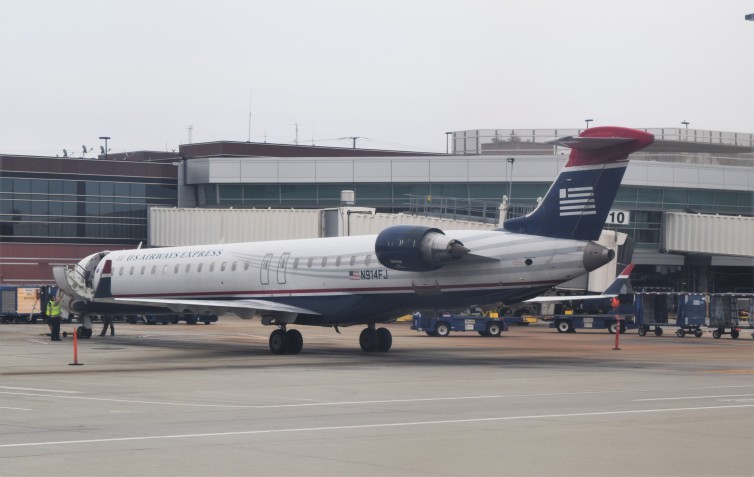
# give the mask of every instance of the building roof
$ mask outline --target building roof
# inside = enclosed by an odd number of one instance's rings
[[[354,148],[298,145],[249,142],[227,141],[215,141],[202,143],[184,144],[179,146],[180,155],[186,158],[215,157],[356,157],[399,156],[430,156],[443,155],[438,153],[417,152]]]

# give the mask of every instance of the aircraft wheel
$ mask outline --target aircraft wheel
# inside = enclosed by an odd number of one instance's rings
[[[275,329],[271,334],[269,338],[269,345],[270,349],[273,354],[285,354],[287,347],[287,337],[285,332],[281,329]]]
[[[287,348],[286,351],[289,354],[299,354],[303,347],[303,338],[300,332],[296,329],[293,329],[286,331]]]
[[[557,322],[557,328],[558,332],[565,333],[571,332],[573,329],[571,322],[566,320],[561,321]]]
[[[382,352],[387,352],[391,348],[392,344],[392,335],[389,329],[385,328],[378,328],[376,331],[377,339],[376,350]]]
[[[721,337],[721,333],[720,330],[714,330],[712,334],[713,338],[715,339],[719,339]]]
[[[437,334],[435,335],[442,337],[446,337],[450,334],[451,328],[449,324],[445,322],[441,322],[437,324],[435,333]]]
[[[642,327],[638,329],[638,335],[643,337],[644,336],[646,335],[647,331],[644,327]]]
[[[91,328],[87,328],[83,326],[80,326],[76,328],[77,337],[81,339],[87,339],[91,338],[92,334],[92,330]]]
[[[681,338],[685,336],[685,331],[683,329],[679,329],[676,331],[676,335]]]
[[[739,331],[735,329],[734,328],[731,332],[731,338],[734,339],[738,339],[739,335]]]
[[[485,336],[497,337],[501,335],[502,330],[499,324],[492,322],[494,323],[489,323],[487,326],[487,335]]]
[[[360,335],[359,339],[359,343],[362,351],[367,352],[371,352],[376,351],[378,338],[376,330],[367,327],[363,329]]]
[[[663,333],[663,329],[660,327],[656,327],[654,331],[655,335],[659,337],[660,335],[661,337]]]

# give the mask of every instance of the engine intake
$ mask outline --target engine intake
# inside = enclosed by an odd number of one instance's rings
[[[399,225],[385,228],[377,237],[375,244],[375,251],[377,258],[382,265],[390,269],[406,271],[430,271],[438,269],[451,260],[460,258],[470,252],[460,241],[447,237],[440,229],[423,226],[405,225]]]

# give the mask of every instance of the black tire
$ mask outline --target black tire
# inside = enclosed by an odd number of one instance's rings
[[[376,330],[367,327],[363,329],[360,335],[359,339],[359,343],[362,351],[367,352],[372,352],[376,351],[378,339]]]
[[[449,336],[451,329],[450,325],[448,323],[444,322],[439,322],[436,327],[435,331],[436,335],[441,337],[445,337]]]
[[[720,330],[714,330],[712,333],[712,335],[714,339],[718,339],[720,338],[722,334],[721,334]]]
[[[379,328],[376,330],[377,340],[376,350],[380,352],[388,352],[392,345],[392,335],[389,329],[385,328]]]
[[[492,322],[487,324],[487,331],[486,329],[487,336],[494,337],[498,337],[500,336],[502,332],[502,328],[499,323],[495,322]]]
[[[573,326],[571,322],[567,320],[563,320],[556,322],[556,327],[558,331],[559,332],[564,333],[568,333],[572,331],[573,331]]]
[[[703,336],[703,331],[701,330],[696,330],[694,334],[695,334],[695,337],[700,338]]]
[[[644,336],[646,335],[647,331],[644,327],[640,327],[638,330],[638,335],[643,337]]]
[[[739,335],[739,331],[735,329],[734,328],[731,332],[731,338],[734,339],[738,339]]]
[[[607,329],[609,334],[615,334],[617,328],[617,324],[616,322],[612,322],[608,325]]]
[[[425,331],[426,335],[429,336],[436,336],[436,333],[432,331]]]
[[[478,333],[480,336],[487,337],[492,336],[486,331],[478,331]]]
[[[285,354],[287,347],[287,337],[285,332],[281,329],[275,329],[271,334],[269,338],[269,345],[270,349],[273,354]]]
[[[296,329],[293,329],[286,331],[286,335],[287,343],[286,353],[291,354],[298,354],[302,351],[303,345],[303,338],[300,332]]]
[[[685,331],[683,329],[679,329],[676,331],[676,335],[681,338],[685,336]]]
[[[654,331],[655,335],[658,336],[658,337],[663,335],[663,329],[660,327],[656,327]]]

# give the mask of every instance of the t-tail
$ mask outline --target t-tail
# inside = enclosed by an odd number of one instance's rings
[[[596,127],[584,130],[579,137],[568,137],[557,139],[551,143],[571,148],[569,159],[543,200],[535,210],[526,216],[509,219],[504,222],[504,229],[512,232],[558,238],[581,240],[598,240],[628,164],[628,155],[654,143],[654,136],[643,131],[618,127]]]

